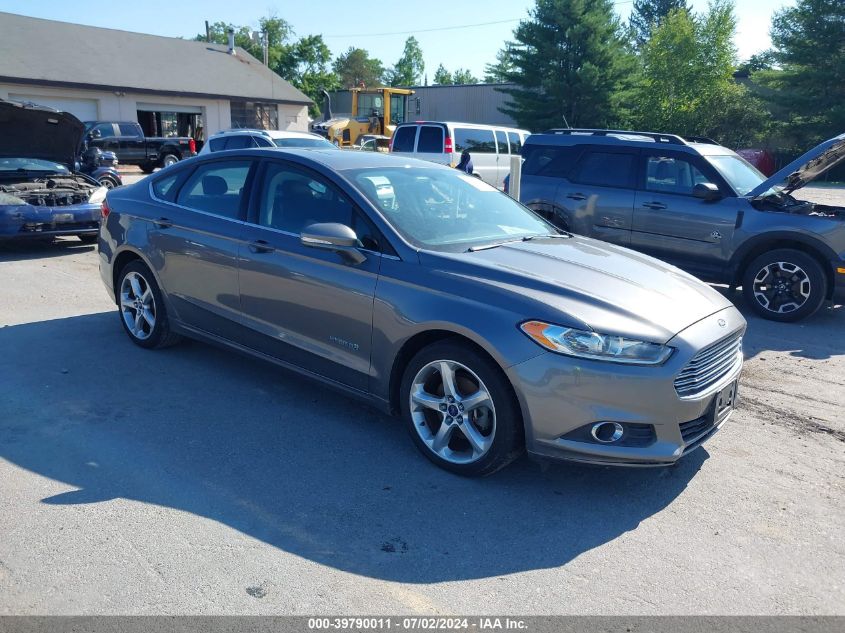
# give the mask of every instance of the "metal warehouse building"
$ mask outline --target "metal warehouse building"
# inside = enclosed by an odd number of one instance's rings
[[[515,121],[509,116],[498,110],[510,101],[510,96],[500,91],[504,88],[514,87],[513,84],[499,83],[497,84],[482,84],[419,86],[410,87],[415,91],[415,95],[409,101],[409,120],[433,120],[450,121],[518,127]]]
[[[138,121],[148,136],[206,136],[228,127],[262,127],[268,129],[307,130],[309,98],[241,48],[53,21],[0,12],[0,98],[39,103],[72,113],[82,120],[107,120]]]

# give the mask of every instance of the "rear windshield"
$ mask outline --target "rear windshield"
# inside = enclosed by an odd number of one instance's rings
[[[293,137],[291,138],[278,138],[273,140],[277,147],[288,148],[307,148],[330,149],[339,149],[334,144],[327,140],[322,138]]]
[[[395,131],[393,139],[393,152],[413,152],[417,127],[409,125],[410,126],[400,127]]]

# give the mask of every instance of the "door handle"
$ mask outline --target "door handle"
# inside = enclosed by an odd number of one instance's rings
[[[153,222],[156,227],[162,229],[169,228],[173,226],[173,222],[167,218],[161,217]]]
[[[642,207],[646,207],[655,210],[662,210],[667,209],[667,205],[663,203],[657,202],[646,202],[648,203],[643,203]]]
[[[275,250],[269,243],[263,240],[255,240],[257,241],[250,242],[248,246],[249,250],[253,253],[269,253]]]
[[[587,199],[587,196],[581,193],[574,193],[570,194],[567,194],[566,198],[578,201],[582,201]]]

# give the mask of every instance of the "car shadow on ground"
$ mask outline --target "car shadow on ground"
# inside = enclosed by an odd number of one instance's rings
[[[96,249],[96,244],[86,244],[74,237],[60,239],[42,238],[37,238],[6,240],[0,240],[0,262],[9,261],[22,261],[79,254]]]
[[[818,312],[810,317],[795,323],[780,323],[764,319],[758,316],[745,301],[741,291],[731,292],[725,287],[715,287],[739,309],[748,322],[748,328],[743,343],[743,347],[746,360],[750,360],[765,352],[774,351],[788,352],[791,356],[817,360],[824,360],[836,356],[845,355],[845,307],[842,296],[833,302],[826,302]]]
[[[587,551],[619,537],[673,503],[709,457],[702,448],[666,469],[619,469],[560,464],[544,467],[524,458],[489,479],[469,480],[440,471],[417,453],[400,421],[269,364],[196,342],[153,353],[134,346],[123,333],[113,312],[1,328],[0,333],[0,425],[0,458],[73,489],[31,501],[50,505],[91,504],[122,498],[171,508],[212,519],[282,550],[345,571],[393,581],[421,583],[480,578],[560,566]],[[126,538],[150,538],[140,529]]]

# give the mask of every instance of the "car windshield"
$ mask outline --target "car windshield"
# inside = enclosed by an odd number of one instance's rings
[[[274,139],[275,146],[283,148],[306,148],[329,149],[338,149],[335,145],[327,140],[322,138],[292,137],[287,138],[280,138]]]
[[[705,157],[712,164],[738,195],[744,196],[766,180],[765,176],[746,160],[737,155],[713,155]]]
[[[41,159],[22,157],[4,157],[0,159],[0,171],[36,171],[54,173],[70,173],[66,166],[52,161]]]
[[[396,167],[350,170],[346,174],[363,194],[381,210],[386,220],[407,240],[416,246],[433,250],[459,252],[474,247],[492,245],[538,235],[557,234],[553,227],[511,198],[479,179],[454,170],[439,168]]]

